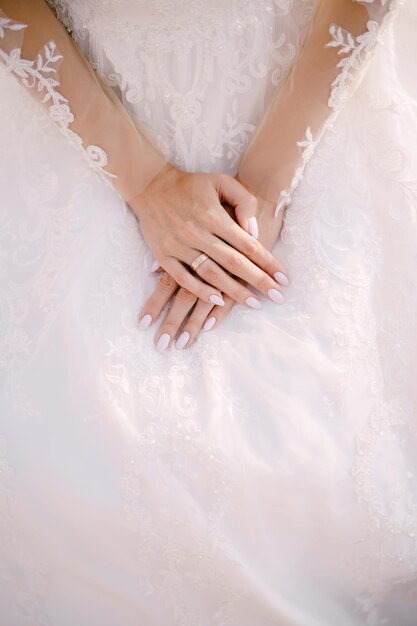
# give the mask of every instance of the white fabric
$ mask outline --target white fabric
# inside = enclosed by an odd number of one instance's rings
[[[44,0],[21,0],[18,4],[13,0],[2,0],[0,11],[0,62],[43,106],[69,142],[81,152],[89,166],[101,174],[106,182],[111,181],[126,202],[131,202],[150,183],[166,164],[163,154],[149,140],[144,134],[143,129],[137,127],[112,89],[107,89],[97,76],[66,30]]]
[[[417,612],[416,364],[417,254],[417,116],[413,90],[413,24],[417,24],[416,2],[410,2],[376,54],[365,78],[315,153],[286,213],[283,235],[275,250],[292,279],[282,307],[266,301],[261,312],[237,307],[219,329],[203,334],[191,350],[155,353],[152,331],[138,332],[136,312],[156,282],[149,272],[151,260],[135,219],[118,195],[97,176],[17,82],[0,70],[0,364],[2,368],[0,403],[0,623],[9,626],[120,626],[414,626]],[[59,1],[63,19],[70,19],[76,36],[109,81],[120,85],[125,104],[169,145],[172,161],[186,169],[233,172],[287,65],[292,60],[313,4],[307,0],[235,0]]]
[[[365,75],[374,52],[384,41],[385,32],[392,24],[404,4],[402,0],[317,0],[307,28],[294,60],[284,79],[280,83],[258,129],[242,157],[239,167],[239,178],[253,193],[276,204],[276,214],[289,205],[308,164],[325,134],[335,123],[341,110]]]

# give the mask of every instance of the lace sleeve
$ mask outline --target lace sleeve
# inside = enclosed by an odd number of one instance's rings
[[[46,109],[49,116],[72,144],[81,149],[88,163],[113,184],[127,202],[140,193],[162,168],[166,161],[165,157],[135,125],[114,93],[102,83],[91,68],[68,33],[43,0],[0,0],[0,59],[7,71],[14,75]]]
[[[305,169],[323,135],[334,123],[343,107],[364,75],[369,61],[377,45],[383,41],[384,33],[402,4],[402,0],[318,0],[308,29],[293,65],[278,90],[240,163],[239,174],[241,179],[252,191],[276,204],[276,213],[291,203],[293,195],[303,177]]]

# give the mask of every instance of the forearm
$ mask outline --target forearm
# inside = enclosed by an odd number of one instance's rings
[[[114,94],[103,85],[85,59],[70,36],[43,0],[0,0],[0,6],[6,16],[18,24],[5,24],[4,35],[0,40],[0,55],[8,70],[15,74],[34,96],[41,100],[50,116],[74,143],[82,145],[91,164],[100,167],[108,174],[117,190],[128,201],[142,191],[166,163],[164,156],[138,130]],[[11,51],[21,49],[19,57],[11,55]],[[18,27],[25,24],[26,28]]]
[[[302,177],[304,169],[324,131],[331,126],[361,75],[377,41],[379,28],[382,24],[384,12],[388,11],[390,3],[386,3],[385,9],[381,9],[380,22],[369,22],[368,9],[362,4],[348,0],[320,0],[317,6],[294,64],[278,89],[263,120],[240,163],[239,177],[251,191],[273,202],[279,207],[289,203],[292,194]]]

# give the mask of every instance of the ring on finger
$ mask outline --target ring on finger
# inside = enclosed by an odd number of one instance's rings
[[[196,272],[199,266],[207,260],[209,259],[209,257],[206,253],[202,253],[194,259],[190,266],[193,271]]]

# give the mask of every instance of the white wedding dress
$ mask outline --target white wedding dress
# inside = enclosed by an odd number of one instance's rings
[[[288,270],[291,282],[284,305],[265,302],[261,312],[237,306],[219,329],[203,333],[191,349],[157,354],[152,343],[155,330],[138,331],[137,313],[157,281],[149,272],[152,260],[133,213],[57,129],[37,102],[0,65],[0,625],[5,626],[413,626],[417,623],[417,87],[415,83],[416,2],[407,3],[386,33],[359,87],[314,152],[286,213],[283,232],[274,252]],[[58,0],[57,11],[99,73],[121,93],[125,106],[147,124],[168,148],[171,161],[184,170],[236,172],[238,162],[295,51],[313,5],[312,0],[72,0]]]

